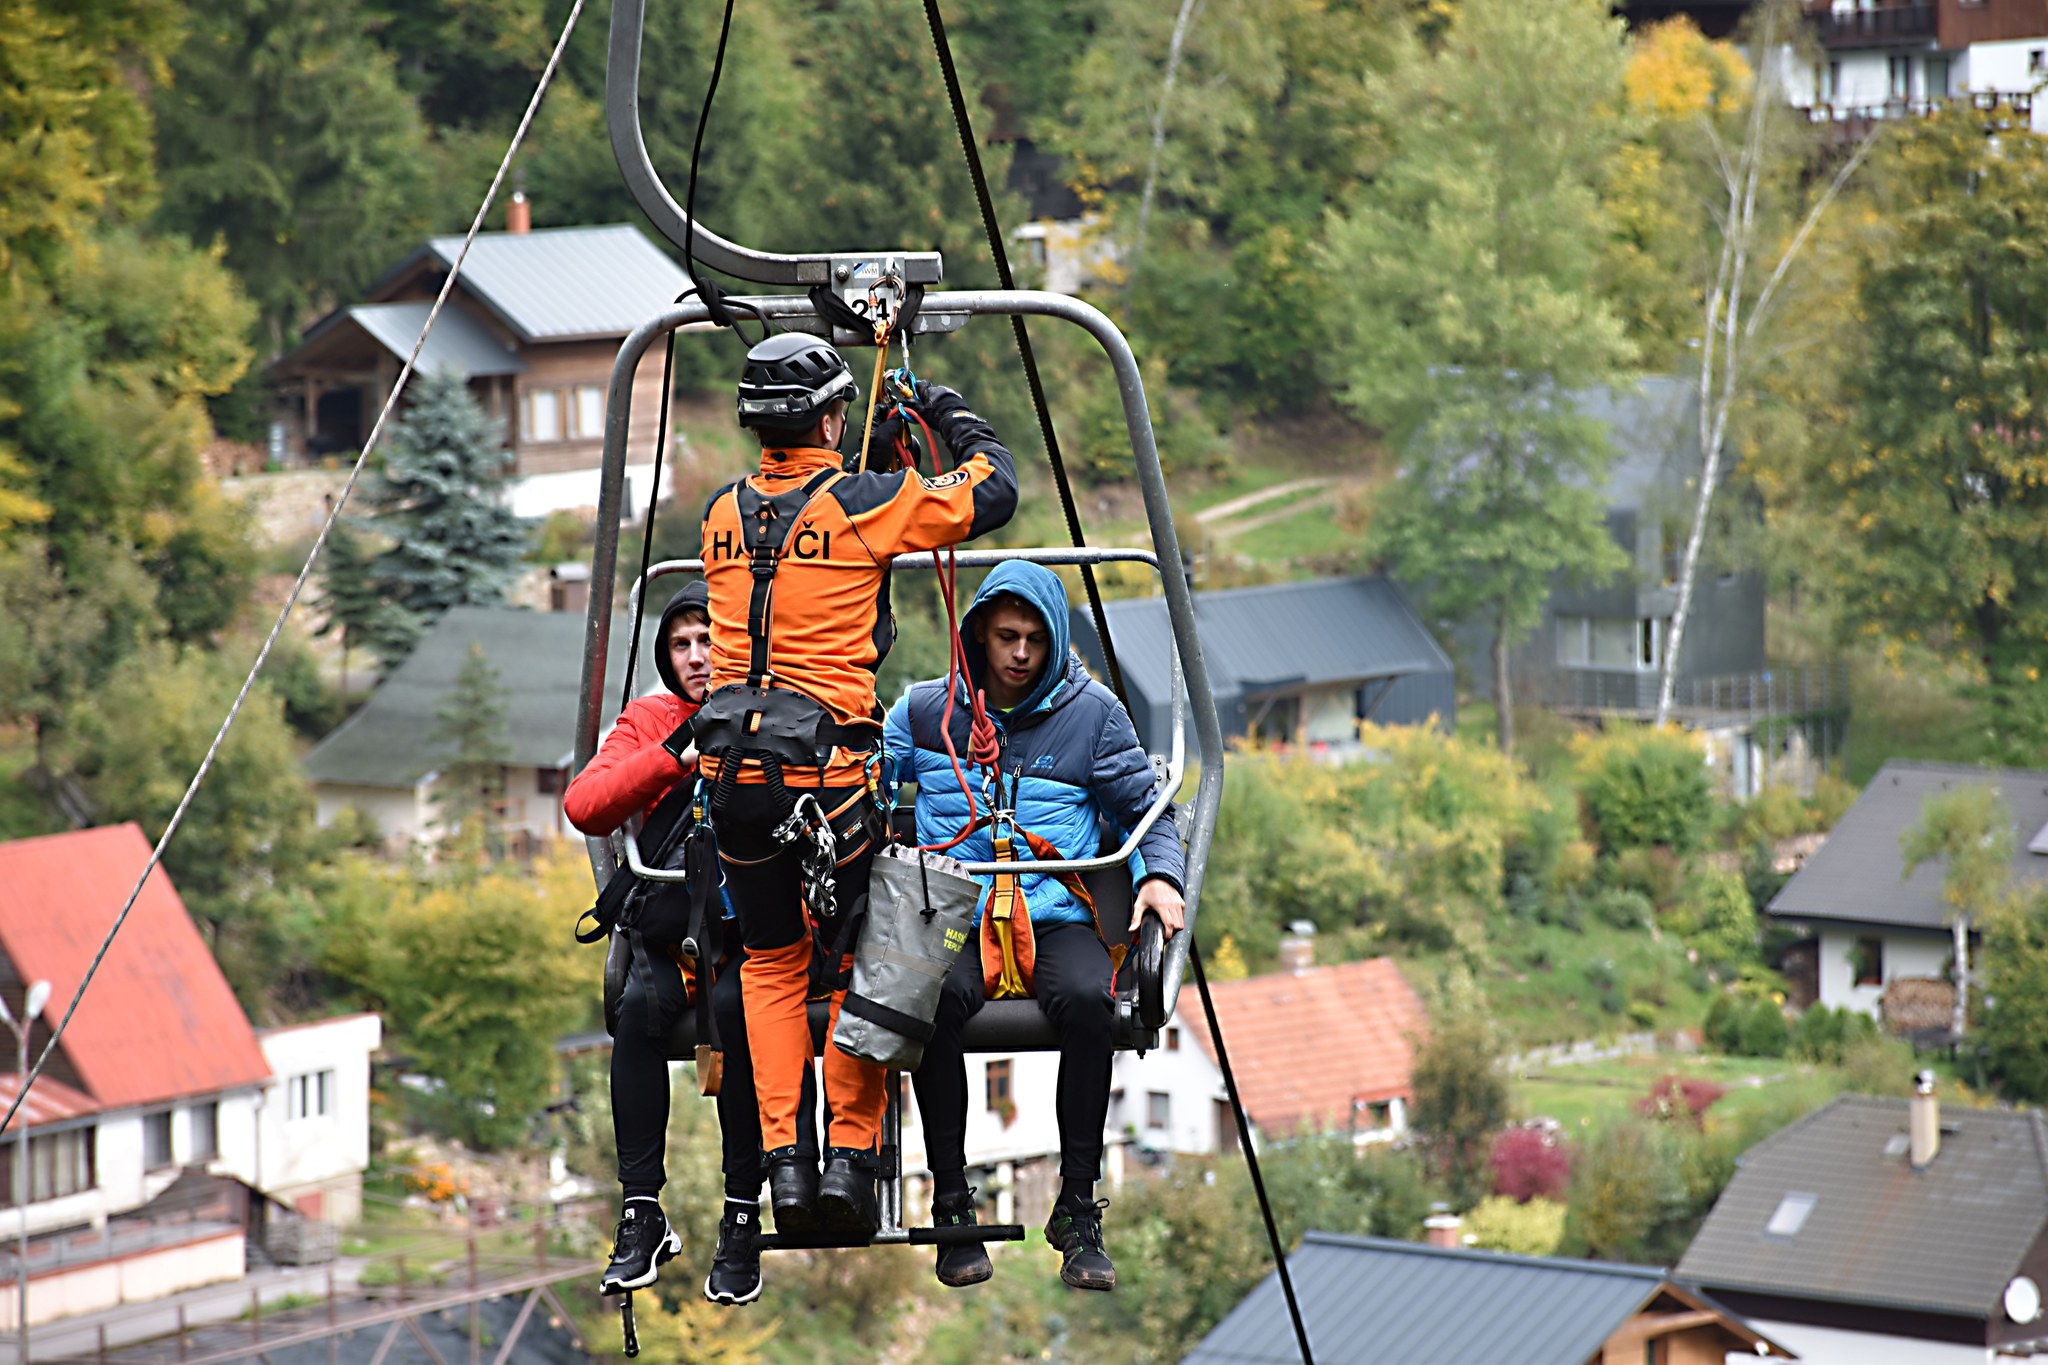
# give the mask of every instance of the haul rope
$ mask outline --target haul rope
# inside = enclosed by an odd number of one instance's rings
[[[1015,282],[995,212],[937,0],[924,0],[924,8],[945,81],[958,135],[971,172],[985,235],[1004,291],[1015,291]],[[1073,546],[1085,549],[1086,541],[1023,316],[1011,314],[1012,328]],[[1092,565],[1082,564],[1080,570],[1111,686],[1120,698],[1124,695],[1121,673],[1107,624],[1105,609]]]
[[[1190,957],[1210,1032],[1215,1042],[1245,1156],[1276,1265],[1277,1274],[1304,1365],[1313,1365],[1314,1359],[1271,1206],[1199,954],[1191,942]],[[946,83],[958,133],[972,174],[986,234],[1004,291],[1015,287],[937,0],[922,0]],[[1081,548],[1085,543],[1078,513],[1059,452],[1043,390],[1022,316],[1012,313],[1013,330],[1025,370],[1073,543]],[[1112,690],[1129,709],[1092,566],[1082,565],[1082,573]]]
[[[0,1120],[0,1134],[6,1131],[45,1068],[97,972],[206,777],[310,577],[313,568],[388,421],[462,269],[468,253],[506,177],[556,71],[585,4],[584,0],[575,0],[522,117],[420,331],[350,472],[315,540],[257,656],[199,766],[156,843],[143,870],[88,967],[64,1013]]]

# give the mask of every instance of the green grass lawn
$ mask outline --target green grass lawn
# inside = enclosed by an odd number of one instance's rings
[[[1846,1083],[1839,1071],[1789,1059],[1659,1055],[1553,1067],[1516,1078],[1512,1084],[1514,1111],[1519,1118],[1551,1117],[1573,1134],[1587,1133],[1627,1118],[1665,1075],[1706,1079],[1727,1089],[1707,1112],[1709,1122],[1731,1122],[1750,1112],[1770,1108],[1809,1110],[1841,1092]]]

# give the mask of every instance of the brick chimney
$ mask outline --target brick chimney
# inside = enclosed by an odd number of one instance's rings
[[[506,219],[506,231],[511,234],[520,235],[528,233],[531,228],[531,209],[530,202],[523,190],[515,190],[507,204]]]
[[[1281,971],[1293,975],[1303,975],[1315,966],[1315,927],[1312,921],[1298,920],[1291,923],[1280,941],[1278,953]]]
[[[1448,1211],[1448,1206],[1442,1203],[1432,1204],[1432,1214],[1424,1221],[1426,1244],[1439,1248],[1458,1249],[1463,1246],[1461,1217]]]
[[[1916,1077],[1915,1091],[1909,1102],[1909,1160],[1911,1168],[1916,1171],[1925,1170],[1938,1155],[1940,1144],[1939,1102],[1936,1094],[1935,1075],[1931,1070],[1921,1070]]]

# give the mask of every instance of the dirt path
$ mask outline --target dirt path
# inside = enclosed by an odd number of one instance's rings
[[[1307,490],[1326,486],[1338,480],[1333,476],[1300,479],[1267,487],[1213,506],[1195,514],[1195,521],[1205,525],[1236,516],[1262,504]]]

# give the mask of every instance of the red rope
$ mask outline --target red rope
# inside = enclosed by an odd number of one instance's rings
[[[951,734],[951,721],[962,675],[970,673],[965,644],[960,635],[957,612],[957,560],[949,546],[942,561],[938,549],[931,552],[945,607],[951,643],[945,704],[942,713],[941,734],[954,774],[968,805],[967,820],[960,832],[947,842],[917,846],[920,851],[945,852],[965,841],[980,826],[975,797]],[[987,712],[984,692],[977,688],[971,695],[972,721],[970,727],[969,761],[984,766],[993,766],[1000,758],[999,734]],[[899,403],[895,414],[913,418],[924,432],[927,448],[931,450],[934,476],[940,473],[938,444],[921,414]],[[914,452],[906,437],[899,437],[898,452],[900,466],[914,473],[918,471]]]

